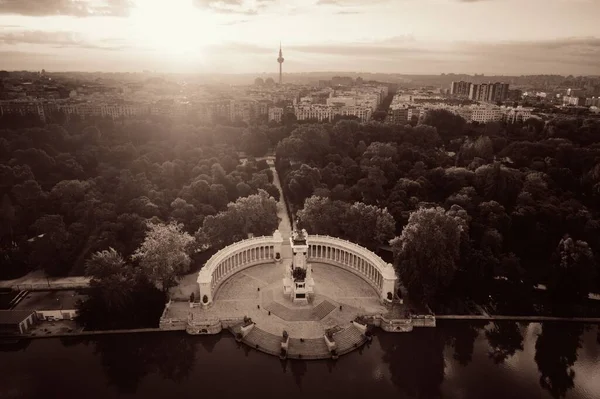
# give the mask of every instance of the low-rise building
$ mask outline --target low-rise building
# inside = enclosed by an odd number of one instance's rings
[[[35,312],[26,310],[0,310],[0,336],[24,335],[35,324],[36,320]]]
[[[279,107],[270,107],[268,111],[268,120],[270,121],[274,121],[280,123],[282,120],[284,112],[284,109]]]
[[[563,105],[568,105],[581,106],[585,105],[585,98],[583,97],[568,96],[564,96],[563,99]]]
[[[75,291],[30,291],[14,307],[14,311],[21,311],[34,312],[36,316],[36,320],[72,320],[78,315],[77,306],[77,302],[84,299],[85,295],[80,295]]]
[[[533,108],[530,108],[519,106],[515,108],[511,107],[504,108],[504,120],[509,123],[522,122],[532,117]]]

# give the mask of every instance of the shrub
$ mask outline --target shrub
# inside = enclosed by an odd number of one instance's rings
[[[190,302],[194,302],[195,298],[195,294],[192,292],[190,295]]]
[[[203,297],[203,302],[204,304],[208,303],[208,297],[209,296],[205,295]]]
[[[287,331],[284,330],[282,335],[283,335],[284,342],[286,339],[287,341],[288,336],[289,336]]]
[[[387,299],[391,301],[393,298],[393,294],[390,292],[388,292],[387,295]]]
[[[281,257],[280,253],[278,251],[275,255],[275,259],[279,260]]]

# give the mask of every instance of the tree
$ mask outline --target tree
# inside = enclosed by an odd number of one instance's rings
[[[133,269],[126,264],[122,256],[113,247],[108,250],[100,251],[93,254],[91,258],[86,261],[86,267],[85,272],[87,276],[91,276],[90,287],[93,290],[97,290],[101,300],[106,306],[109,311],[121,311],[127,307],[132,298],[136,276]]]
[[[127,263],[115,249],[111,248],[93,254],[86,262],[86,275],[91,276],[90,285],[86,299],[78,304],[78,323],[89,329],[97,330],[127,328],[157,327],[158,321],[164,308],[165,297],[164,293],[158,290],[148,280],[141,270]]]
[[[14,197],[19,205],[24,209],[27,209],[29,213],[36,215],[39,209],[42,207],[47,194],[43,190],[37,181],[33,180],[28,180],[23,183],[15,185],[12,190]]]
[[[279,219],[277,215],[277,202],[265,190],[258,190],[258,193],[247,197],[240,198],[234,203],[228,203],[226,211],[222,211],[215,215],[210,215],[205,218],[202,227],[195,235],[201,240],[197,244],[201,247],[215,247],[219,248],[248,237],[248,233],[256,236],[267,235],[271,235],[277,228],[279,224]]]
[[[538,336],[535,346],[536,351],[534,359],[538,366],[540,374],[540,385],[545,389],[549,391],[554,398],[558,398],[565,397],[567,392],[574,387],[575,372],[573,366],[577,359],[577,352],[581,345],[581,336],[583,332],[583,325],[575,323],[570,323],[566,326],[558,323],[548,322],[542,323],[542,332]]]
[[[505,207],[512,207],[523,185],[521,173],[518,170],[505,167],[498,162],[491,165],[486,165],[478,167],[475,172],[475,181],[478,191],[484,196],[486,200],[495,200]]]
[[[393,250],[395,263],[400,277],[410,294],[416,298],[429,302],[434,300],[436,295],[450,284],[458,266],[460,251],[461,234],[466,228],[464,221],[457,217],[450,216],[440,207],[427,209],[421,208],[410,215],[408,223],[404,228],[401,235],[390,242]]]
[[[6,194],[3,195],[0,207],[0,242],[2,242],[4,237],[7,236],[12,240],[13,234],[13,227],[17,219],[16,217],[15,208],[12,204],[10,197]]]
[[[311,234],[315,234],[328,235],[336,237],[343,237],[344,231],[345,220],[343,220],[344,216],[348,211],[349,205],[341,201],[333,201],[328,198],[324,198],[316,196],[311,196],[305,200],[303,209],[297,212],[297,216],[300,222],[300,226],[305,229]]]
[[[486,330],[485,333],[487,339],[491,350],[488,354],[491,359],[497,364],[505,363],[504,361],[513,356],[517,351],[521,351],[524,349],[523,342],[523,336],[517,323],[513,322],[494,322],[492,329]]]
[[[439,109],[441,110],[432,110],[427,112],[422,122],[423,125],[427,125],[435,127],[441,138],[447,142],[451,139],[461,136],[463,133],[467,122],[462,117],[445,110]]]
[[[386,243],[394,236],[395,228],[395,221],[386,208],[383,209],[373,205],[367,205],[361,202],[356,202],[350,206],[345,216],[345,225],[346,235],[350,240],[373,250],[374,250],[380,245]]]
[[[321,186],[321,177],[319,169],[311,167],[303,163],[300,168],[292,171],[288,175],[286,179],[291,196],[290,200],[295,204],[300,205],[304,202],[305,199],[312,195],[315,189]]]
[[[565,237],[560,241],[556,252],[554,258],[548,289],[556,304],[572,303],[587,299],[589,293],[594,287],[596,273],[593,253],[586,241],[574,240],[566,234]]]
[[[189,269],[191,261],[189,253],[194,240],[194,238],[182,230],[183,226],[174,222],[167,224],[150,222],[147,224],[148,230],[144,241],[132,256],[132,260],[138,260],[143,271],[149,280],[164,291],[175,285],[177,276],[186,273]]]
[[[265,155],[269,148],[270,144],[269,140],[267,136],[263,130],[259,129],[250,129],[245,131],[241,139],[241,148],[247,155],[251,155],[257,157]]]
[[[378,110],[378,111],[373,112],[372,117],[373,120],[379,121],[381,122],[385,120],[388,114],[386,111],[382,110]]]

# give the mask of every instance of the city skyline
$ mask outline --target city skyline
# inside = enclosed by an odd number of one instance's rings
[[[600,30],[596,22],[600,9],[600,0],[528,0],[526,8],[516,0],[461,1],[455,0],[379,0],[365,3],[354,0],[277,1],[273,0],[174,0],[169,2],[135,1],[8,0],[0,2],[0,51],[3,69],[129,72],[149,69],[161,72],[236,73],[278,73],[278,65],[274,63],[280,40],[286,53],[285,73],[321,71],[396,73],[412,74],[473,73],[514,75],[527,74],[597,74],[600,61]]]

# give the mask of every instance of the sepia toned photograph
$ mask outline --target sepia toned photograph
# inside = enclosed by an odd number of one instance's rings
[[[0,0],[0,399],[208,398],[397,399],[600,399],[600,0]]]

